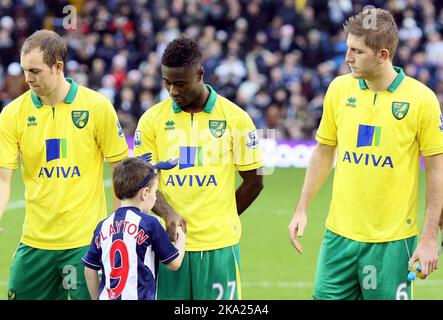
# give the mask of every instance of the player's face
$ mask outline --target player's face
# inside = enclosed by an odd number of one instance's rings
[[[378,60],[375,52],[371,48],[366,45],[364,41],[364,37],[359,37],[352,34],[348,34],[347,41],[347,47],[348,47],[345,59],[345,61],[351,69],[351,74],[353,78],[360,79],[371,79],[378,69],[379,65]]]
[[[58,76],[63,69],[63,62],[58,62],[51,67],[48,66],[43,60],[43,53],[38,47],[26,54],[21,54],[21,66],[24,72],[26,81],[35,94],[40,97],[45,97],[54,92],[58,84]]]
[[[164,86],[176,104],[185,109],[198,99],[201,94],[203,81],[203,69],[199,64],[191,67],[181,67],[173,68],[162,65],[161,69]]]

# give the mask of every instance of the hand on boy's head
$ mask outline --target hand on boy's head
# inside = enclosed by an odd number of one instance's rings
[[[138,157],[140,158],[146,162],[150,162],[152,159],[152,153],[146,153]]]

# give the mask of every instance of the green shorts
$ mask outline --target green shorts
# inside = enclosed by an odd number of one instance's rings
[[[186,251],[181,267],[176,271],[171,271],[160,263],[158,275],[158,279],[157,300],[241,300],[240,262],[240,251],[238,243],[237,245],[210,251],[198,251],[196,252]]]
[[[367,243],[355,241],[326,230],[318,260],[313,299],[364,299],[407,300],[411,299],[411,285],[407,280],[409,258],[412,254],[416,244],[416,236],[396,241],[377,243]]]
[[[86,253],[89,246],[65,250],[45,250],[30,247],[20,243],[15,253],[10,270],[9,283],[8,299],[27,300],[41,299],[42,300],[65,300],[69,298],[77,300],[90,300],[90,296],[87,287],[84,275],[84,267],[82,263],[82,258]]]

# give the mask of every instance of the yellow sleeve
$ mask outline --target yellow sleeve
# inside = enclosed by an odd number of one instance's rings
[[[419,113],[418,135],[417,137],[421,152],[423,156],[428,156],[443,153],[443,118],[437,98],[433,92],[428,92],[424,97]]]
[[[149,152],[152,153],[152,162],[159,162],[157,149],[156,144],[155,123],[153,114],[150,109],[143,114],[138,123],[134,138],[134,155],[139,156]]]
[[[233,146],[233,157],[235,165],[239,171],[246,171],[256,169],[262,167],[264,161],[262,151],[260,145],[259,136],[251,118],[247,113],[240,109],[236,116],[238,121],[236,127],[232,128]]]
[[[112,104],[108,99],[104,98],[102,105],[102,111],[98,120],[96,137],[99,148],[106,159],[110,162],[115,162],[126,158],[129,154],[128,146],[123,131],[120,126],[116,112]]]
[[[333,106],[335,105],[334,100],[334,92],[337,92],[335,81],[332,81],[325,95],[323,107],[323,113],[321,121],[316,135],[316,139],[319,143],[327,145],[333,146],[337,145],[337,129],[335,121]]]
[[[12,110],[7,109],[19,106],[14,105],[10,105],[6,106],[0,114],[0,167],[11,169],[16,169],[18,166],[19,144],[18,135],[18,131],[16,125],[18,120],[13,118]]]

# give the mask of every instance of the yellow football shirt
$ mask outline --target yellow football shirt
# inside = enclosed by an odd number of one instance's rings
[[[332,231],[354,240],[365,242],[379,242],[392,241],[413,236],[418,233],[417,208],[418,177],[420,166],[420,152],[424,157],[443,153],[443,120],[437,98],[431,90],[416,80],[405,75],[402,69],[394,67],[398,75],[386,91],[375,93],[369,90],[364,80],[357,80],[348,75],[338,77],[330,84],[324,100],[324,112],[316,138],[319,143],[338,147],[331,205],[325,226]]]
[[[188,230],[186,244],[186,251],[214,250],[238,243],[241,235],[241,226],[236,206],[235,193],[235,180],[236,170],[245,171],[260,168],[264,163],[255,126],[247,113],[225,98],[219,95],[207,84],[210,94],[203,112],[191,114],[183,111],[170,98],[148,109],[140,119],[134,139],[136,156],[150,151],[153,155],[153,161],[179,158],[179,165],[173,169],[161,172],[159,188],[166,200],[176,212],[185,218]]]
[[[0,166],[16,170],[21,157],[21,172],[25,187],[25,218],[21,242],[32,247],[44,249],[69,249],[89,245],[93,231],[99,221],[107,216],[103,178],[103,169],[104,157],[110,162],[118,161],[128,156],[128,148],[115,111],[110,101],[100,94],[87,88],[77,85],[72,79],[67,78],[71,85],[69,92],[63,103],[53,106],[43,105],[37,96],[32,91],[28,91],[7,105],[0,114]]]

